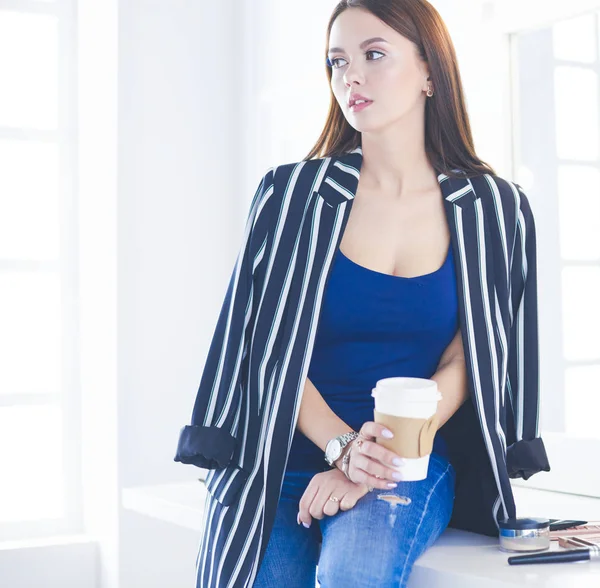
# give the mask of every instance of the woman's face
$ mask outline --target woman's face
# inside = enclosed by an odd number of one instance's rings
[[[406,116],[417,115],[426,98],[428,70],[425,63],[418,57],[417,46],[366,10],[358,8],[350,8],[341,13],[334,22],[330,33],[328,57],[333,64],[331,86],[338,103],[350,125],[359,132],[371,132],[386,128]],[[359,110],[349,107],[350,93],[358,93],[373,102]],[[385,39],[376,41],[364,42],[374,38]]]

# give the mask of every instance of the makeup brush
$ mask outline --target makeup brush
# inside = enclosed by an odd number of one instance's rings
[[[575,562],[596,559],[600,559],[600,547],[595,546],[593,547],[578,549],[571,549],[564,551],[556,551],[533,554],[529,554],[520,556],[513,556],[508,558],[508,564],[513,565],[548,563]]]

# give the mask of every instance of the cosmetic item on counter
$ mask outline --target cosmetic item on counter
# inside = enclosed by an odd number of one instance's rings
[[[588,524],[588,521],[579,520],[561,519],[550,519],[550,532],[571,529],[575,527],[582,526]]]
[[[582,537],[573,536],[569,537],[562,537],[558,538],[558,542],[559,546],[567,549],[575,547],[591,547],[596,546],[600,548],[600,535],[596,536],[587,536],[586,538]]]
[[[518,556],[513,556],[508,558],[509,565],[515,565],[545,563],[578,562],[595,559],[600,561],[600,547],[594,547],[578,549],[570,549],[563,551],[551,551],[544,553],[531,554]]]
[[[548,550],[550,546],[549,519],[543,518],[517,518],[504,519],[499,522],[499,547],[502,551],[513,552],[528,552]]]
[[[550,535],[551,541],[556,540],[561,537],[584,536],[595,536],[600,535],[600,521],[592,521],[584,524],[569,528],[569,529],[554,530],[550,526]]]

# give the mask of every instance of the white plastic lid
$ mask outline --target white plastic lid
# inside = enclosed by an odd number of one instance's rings
[[[430,402],[433,400],[441,400],[442,396],[437,387],[437,383],[433,380],[421,378],[403,377],[395,377],[378,380],[376,386],[372,389],[371,396],[376,397],[377,395],[386,396],[396,393],[400,391],[403,399],[412,402]]]

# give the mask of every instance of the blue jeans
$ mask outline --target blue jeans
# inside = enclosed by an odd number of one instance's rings
[[[286,471],[272,531],[264,558],[258,571],[253,588],[346,588],[370,588],[405,587],[416,559],[438,539],[450,521],[454,502],[455,470],[445,457],[432,453],[430,457],[428,475],[425,480],[413,482],[399,482],[397,487],[389,490],[376,488],[359,499],[353,508],[319,520],[313,519],[309,529],[297,523],[298,504],[309,482],[317,471]],[[393,502],[393,496],[409,499]],[[390,495],[391,501],[384,500],[385,495]]]

